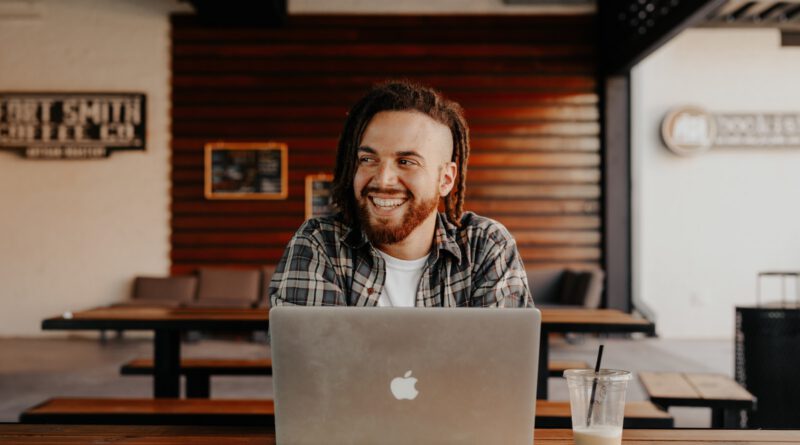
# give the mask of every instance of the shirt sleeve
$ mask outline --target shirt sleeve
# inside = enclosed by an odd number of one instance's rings
[[[272,307],[284,305],[328,306],[346,304],[343,292],[336,274],[332,261],[319,242],[303,233],[298,231],[293,237],[287,246],[271,280],[269,288],[270,302]]]
[[[486,259],[479,267],[473,279],[473,291],[470,301],[470,306],[491,307],[533,307],[533,300],[528,287],[527,278],[521,257],[516,247],[516,243],[512,241],[494,245],[490,253],[486,255]]]

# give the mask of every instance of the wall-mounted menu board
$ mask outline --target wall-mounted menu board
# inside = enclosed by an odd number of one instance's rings
[[[332,198],[332,187],[333,175],[327,174],[318,174],[314,175],[307,175],[305,181],[305,215],[306,219],[323,216],[331,215],[336,212],[336,207],[333,203]]]
[[[205,198],[210,199],[285,199],[288,195],[288,176],[287,144],[274,142],[254,143],[230,143],[221,142],[205,144]]]

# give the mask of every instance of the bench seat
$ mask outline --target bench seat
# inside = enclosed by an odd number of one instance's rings
[[[272,358],[256,359],[197,359],[187,358],[180,361],[181,372],[186,378],[186,398],[210,398],[210,376],[215,375],[247,375],[268,376],[272,375]],[[152,375],[154,370],[153,359],[137,358],[123,365],[120,370],[122,375]]]
[[[570,369],[587,369],[591,367],[587,362],[579,360],[550,360],[548,364],[548,369],[549,377],[562,377],[565,370]]]
[[[268,426],[274,425],[274,405],[272,400],[263,399],[253,400],[206,399],[134,399],[112,398],[53,398],[23,412],[20,417],[21,423],[74,424],[131,424],[154,425],[250,425]],[[631,402],[626,405],[625,428],[668,428],[672,426],[672,419],[668,413],[659,410],[649,402]],[[536,426],[542,428],[569,428],[571,423],[569,402],[549,401],[537,401],[537,411]]]
[[[181,360],[180,364],[182,373],[205,373],[215,375],[272,375],[272,362],[271,358],[258,359],[198,359],[186,358]],[[154,365],[153,359],[139,358],[131,361],[122,366],[121,373],[125,375],[150,375],[153,373]]]
[[[273,400],[179,399],[86,398],[52,398],[23,412],[20,416],[21,423],[57,424],[180,425],[253,425],[268,426],[274,424],[274,405]]]
[[[674,427],[674,419],[670,414],[648,401],[630,401],[625,404],[624,428],[635,429],[665,429]],[[536,428],[571,428],[571,420],[570,401],[537,400],[536,415]]]

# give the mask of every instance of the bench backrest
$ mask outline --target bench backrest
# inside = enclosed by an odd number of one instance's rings
[[[604,274],[602,270],[597,268],[579,269],[553,268],[530,268],[526,270],[529,287],[536,305],[574,305],[589,308],[596,308],[600,306],[604,279]]]
[[[191,302],[195,297],[198,281],[196,276],[153,277],[137,276],[134,280],[132,299],[136,301],[146,300],[151,302],[168,303],[172,302],[176,304]]]
[[[261,270],[256,269],[199,268],[198,273],[199,282],[197,296],[197,302],[216,302],[223,305],[227,303],[233,306],[246,306],[255,305],[259,300],[261,285]]]

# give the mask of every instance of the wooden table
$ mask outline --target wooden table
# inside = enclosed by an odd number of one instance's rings
[[[540,341],[540,352],[537,391],[537,398],[547,399],[548,387],[547,383],[548,375],[549,344],[548,339],[550,332],[569,333],[636,333],[655,334],[655,325],[649,321],[615,309],[551,308],[542,308],[542,327]]]
[[[60,316],[43,320],[42,328],[46,330],[154,330],[154,397],[180,397],[180,332],[191,330],[226,331],[267,330],[270,322],[267,309],[224,309],[135,307],[113,306],[92,309],[71,314],[71,319]],[[611,333],[630,333],[635,332],[654,333],[653,323],[614,309],[561,309],[543,308],[542,313],[542,331],[541,335],[537,398],[547,399],[548,357],[548,333],[553,332]]]
[[[42,323],[42,330],[154,330],[154,366],[153,393],[156,398],[176,398],[180,396],[180,341],[182,332],[193,330],[210,331],[248,331],[267,330],[269,325],[267,309],[218,309],[194,308],[131,307],[102,307],[46,319]]]
[[[0,443],[29,444],[41,445],[59,443],[102,444],[112,443],[169,445],[174,444],[217,445],[221,444],[256,445],[268,445],[275,444],[274,432],[270,428],[251,427],[146,426],[80,426],[0,424]],[[719,445],[728,444],[779,444],[784,445],[800,443],[800,431],[794,430],[624,430],[622,443],[658,445],[693,444]],[[536,445],[573,445],[571,430],[559,429],[549,430],[537,429],[534,435]]]
[[[28,424],[118,425],[142,425],[273,426],[275,419],[275,405],[272,399],[220,399],[86,398],[57,397],[48,400],[23,412],[20,416],[20,422]],[[625,404],[624,422],[625,428],[652,429],[672,428],[674,424],[672,417],[650,402],[630,401]],[[537,400],[535,425],[540,428],[571,428],[570,402]]]
[[[698,373],[657,372],[639,372],[639,378],[652,402],[666,409],[673,406],[707,407],[712,409],[712,428],[740,428],[740,412],[753,410],[756,403],[756,398],[732,379],[722,374]]]

